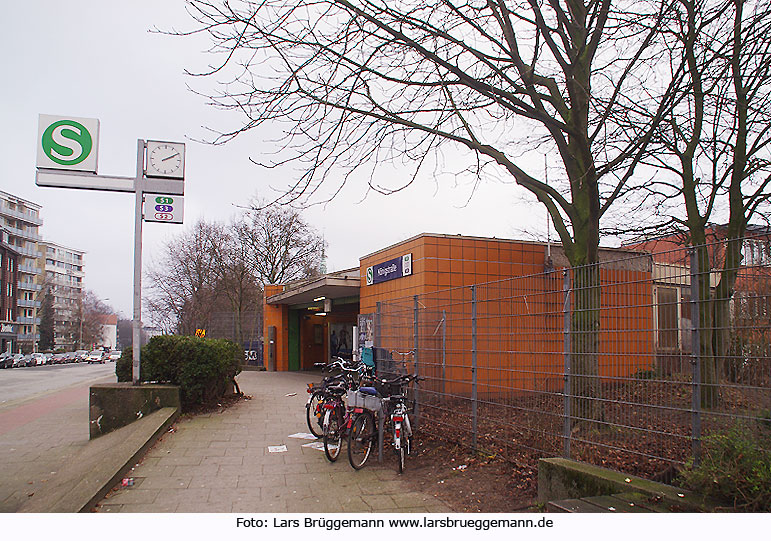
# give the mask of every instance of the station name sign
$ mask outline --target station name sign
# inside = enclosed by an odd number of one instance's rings
[[[412,273],[412,255],[411,253],[368,267],[366,273],[366,284],[371,285],[411,275]]]

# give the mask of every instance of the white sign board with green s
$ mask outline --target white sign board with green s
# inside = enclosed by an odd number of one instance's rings
[[[97,169],[98,144],[99,136],[99,119],[68,117],[40,114],[39,119],[39,126],[37,146],[37,159],[36,164],[38,168],[89,172],[96,173]]]

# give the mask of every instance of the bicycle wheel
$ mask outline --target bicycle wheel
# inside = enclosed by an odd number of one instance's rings
[[[357,416],[355,420],[348,436],[348,453],[349,461],[352,467],[357,470],[361,469],[365,464],[370,454],[374,441],[377,437],[373,416],[369,411],[365,411]]]
[[[323,398],[323,391],[314,391],[306,405],[306,419],[309,430],[316,438],[321,438],[323,435],[323,419],[321,405]]]
[[[400,446],[397,451],[398,465],[398,473],[401,474],[403,473],[405,464],[405,459],[406,451],[405,446],[407,445],[406,441],[407,439],[402,431],[402,433],[400,436]]]
[[[342,428],[340,425],[340,416],[338,411],[339,407],[331,410],[327,410],[325,415],[324,424],[323,444],[326,457],[331,462],[336,461],[339,456],[342,437]]]

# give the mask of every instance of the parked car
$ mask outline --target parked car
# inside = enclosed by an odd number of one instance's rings
[[[32,366],[36,366],[37,364],[36,358],[31,354],[26,354],[21,360],[19,366],[29,367]]]
[[[31,366],[41,366],[47,364],[47,357],[42,353],[32,353],[31,355],[34,360],[34,364]]]
[[[23,354],[19,353],[13,355],[13,368],[16,368],[24,366],[23,361],[25,357]]]
[[[78,361],[78,358],[76,352],[68,352],[63,354],[65,363],[73,363]]]
[[[75,356],[76,362],[80,362],[85,361],[89,354],[90,353],[86,350],[77,350],[74,352]]]
[[[119,360],[122,354],[122,351],[116,350],[112,350],[107,353],[107,359],[112,362]]]
[[[13,361],[14,355],[8,351],[4,353],[0,354],[0,368],[4,369],[5,368],[13,368]]]
[[[104,350],[93,350],[87,356],[86,360],[89,364],[94,363],[105,363],[104,356]]]
[[[67,358],[65,353],[56,353],[51,356],[49,360],[50,365],[51,364],[63,364],[67,362]]]

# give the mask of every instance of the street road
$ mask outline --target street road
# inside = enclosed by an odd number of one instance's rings
[[[38,490],[89,441],[89,386],[95,383],[116,382],[114,362],[93,365],[83,364],[56,365],[0,370],[0,513],[17,511],[26,500]]]
[[[104,364],[92,364],[80,363],[8,369],[0,370],[0,411],[22,401],[30,399],[78,384],[92,383],[98,380],[104,380],[104,382],[115,381],[115,362],[108,362]]]

